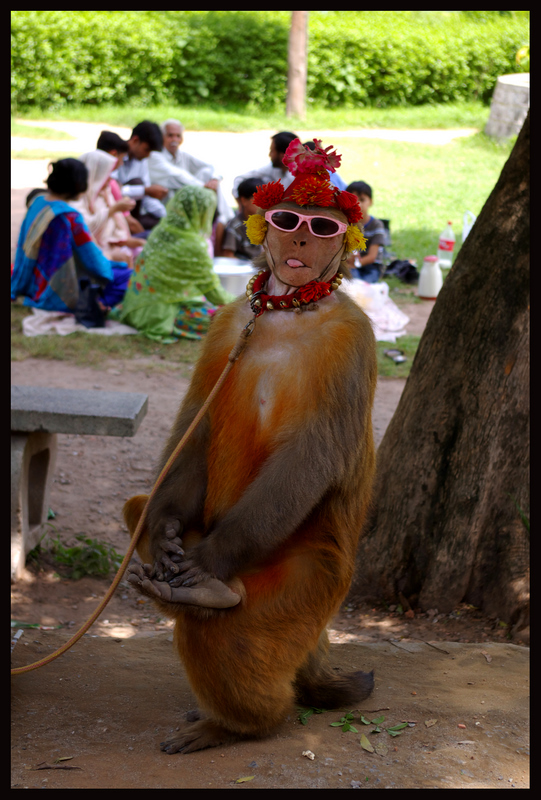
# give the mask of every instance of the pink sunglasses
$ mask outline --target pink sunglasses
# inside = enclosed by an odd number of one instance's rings
[[[312,215],[306,215],[286,210],[266,211],[264,218],[276,228],[283,231],[292,232],[297,230],[303,222],[306,222],[311,233],[318,238],[327,238],[339,235],[347,230],[347,224],[327,217]]]

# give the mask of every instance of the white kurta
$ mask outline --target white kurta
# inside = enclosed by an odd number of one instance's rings
[[[160,152],[153,151],[149,158],[149,174],[152,183],[161,185],[171,190],[162,202],[166,204],[182,186],[204,186],[209,180],[214,179],[219,181],[222,179],[213,166],[185,152],[180,147],[174,156],[165,148]],[[225,223],[234,216],[234,212],[229,206],[219,185],[217,193],[217,208],[221,221]]]

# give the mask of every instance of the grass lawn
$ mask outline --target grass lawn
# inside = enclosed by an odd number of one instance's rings
[[[314,129],[343,130],[364,128],[425,129],[464,128],[468,127],[482,129],[488,120],[489,108],[481,103],[476,102],[382,108],[329,109],[308,107],[305,121],[286,117],[284,110],[262,112],[258,109],[196,105],[192,106],[154,106],[138,107],[133,104],[126,106],[71,106],[58,111],[35,110],[17,113],[19,117],[31,120],[63,120],[107,123],[111,125],[132,127],[143,119],[160,120],[178,117],[189,130],[231,131],[236,132],[273,129],[280,130],[310,130]]]
[[[115,336],[104,336],[81,333],[74,333],[67,336],[51,335],[28,337],[22,333],[22,319],[31,313],[31,309],[22,305],[21,299],[11,305],[11,361],[22,361],[28,358],[68,361],[80,366],[88,366],[101,370],[108,362],[123,361],[133,361],[136,368],[138,362],[144,371],[157,373],[170,368],[178,369],[181,377],[190,378],[192,365],[198,360],[202,343],[188,340],[180,340],[174,344],[164,345],[152,341],[141,335]],[[396,344],[377,342],[378,360],[378,374],[383,377],[406,378],[409,374],[414,356],[420,340],[420,336],[409,335],[399,338]],[[408,360],[401,364],[396,364],[383,353],[392,346],[403,350]]]
[[[11,124],[11,136],[16,136],[29,138],[46,139],[58,141],[59,140],[74,140],[75,137],[65,132],[43,127],[22,124],[12,119]]]
[[[154,342],[142,335],[112,336],[104,336],[81,333],[74,333],[67,336],[47,335],[32,337],[25,336],[22,331],[22,319],[33,312],[19,300],[11,305],[11,361],[20,361],[29,358],[40,358],[73,362],[79,366],[89,366],[99,369],[109,360],[125,361],[139,359],[153,361],[158,369],[162,368],[165,361],[180,368],[186,377],[189,373],[188,366],[196,363],[202,343],[189,340],[179,340],[176,344],[164,345]],[[148,363],[144,367],[148,372]]]
[[[477,217],[496,182],[513,146],[513,141],[498,144],[482,133],[469,137],[456,139],[444,146],[386,141],[369,139],[335,138],[332,143],[343,156],[344,169],[339,171],[346,181],[363,180],[372,186],[374,203],[371,209],[373,216],[390,220],[392,249],[400,259],[416,259],[419,269],[426,255],[436,254],[439,236],[448,221],[452,221],[456,237],[454,258],[460,248],[463,216],[468,209]]]

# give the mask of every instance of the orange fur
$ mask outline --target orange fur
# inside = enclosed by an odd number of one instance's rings
[[[375,464],[371,416],[376,377],[374,338],[366,316],[343,295],[333,296],[316,313],[265,315],[257,321],[254,334],[208,413],[207,427],[190,451],[206,481],[199,501],[196,486],[190,524],[200,531],[201,540],[192,552],[209,559],[219,551],[218,566],[232,559],[220,577],[225,580],[232,571],[243,581],[247,597],[234,609],[212,610],[176,605],[168,612],[176,617],[175,642],[200,705],[221,730],[237,736],[264,736],[289,712],[303,684],[324,693],[335,678],[322,667],[325,649],[325,627],[346,595],[352,577],[357,543],[368,507]],[[217,313],[178,419],[162,456],[163,463],[223,369],[228,354],[251,313],[241,299]],[[150,559],[160,508],[171,510],[177,496],[182,509],[183,482],[189,474],[189,453],[162,493],[162,499],[151,512],[149,527],[138,550],[144,561]],[[285,536],[273,529],[272,518],[284,502],[300,523]],[[316,492],[311,507],[297,509],[296,496],[311,489],[320,472],[330,476]],[[132,534],[144,502],[139,495],[126,503],[125,518]],[[261,532],[262,546],[259,556],[245,559],[244,551]],[[238,508],[244,509],[238,518],[238,536],[230,520]],[[198,746],[210,746],[224,740],[210,737]],[[297,487],[290,497],[286,492],[289,481]],[[269,483],[259,486],[269,474]]]

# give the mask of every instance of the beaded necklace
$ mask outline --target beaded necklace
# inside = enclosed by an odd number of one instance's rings
[[[271,275],[271,270],[261,270],[251,278],[247,285],[246,292],[252,310],[257,318],[266,310],[302,310],[302,306],[315,302],[325,296],[330,295],[332,291],[338,288],[342,282],[343,274],[339,272],[328,282],[312,281],[297,289],[296,293],[279,296],[267,295],[262,289]]]

